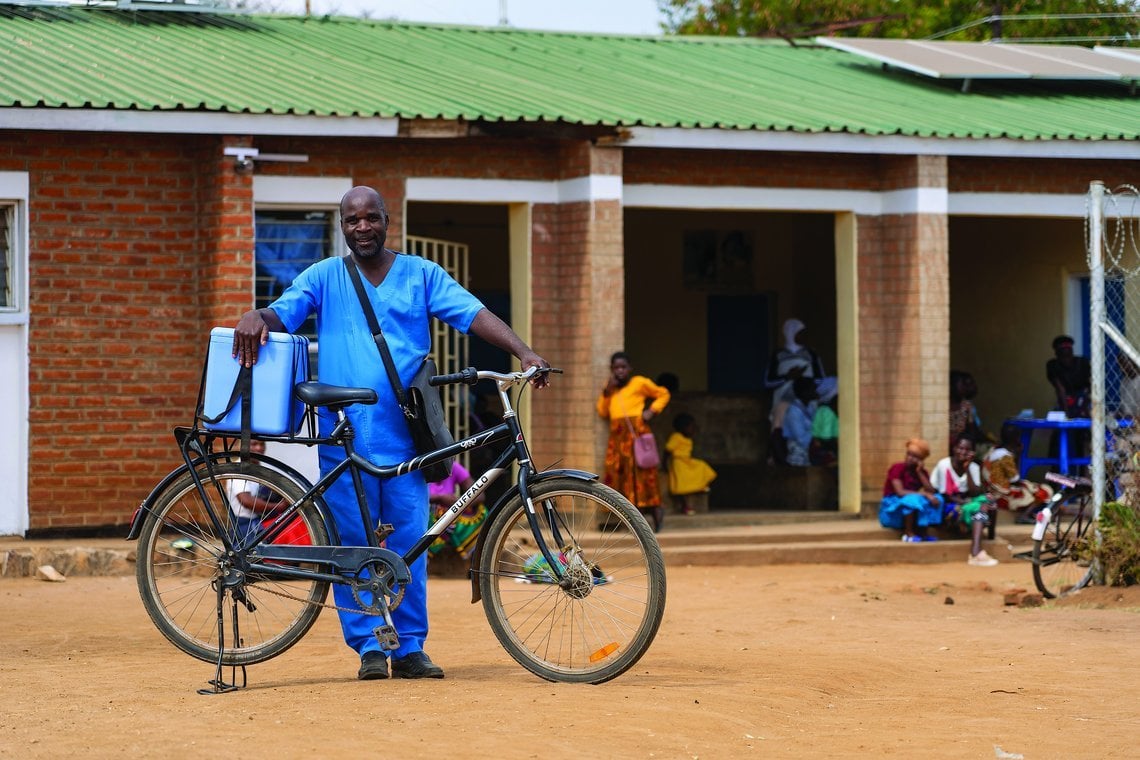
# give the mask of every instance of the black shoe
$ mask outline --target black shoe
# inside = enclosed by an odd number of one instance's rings
[[[358,674],[358,680],[379,680],[388,678],[388,664],[387,659],[383,653],[379,651],[367,651],[361,657],[361,664]]]
[[[444,678],[444,672],[442,668],[434,664],[424,652],[415,652],[402,658],[392,658],[392,676],[407,679],[434,678],[439,679]]]

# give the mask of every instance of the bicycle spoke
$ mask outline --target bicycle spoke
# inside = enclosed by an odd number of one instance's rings
[[[225,541],[215,526],[215,520],[239,551],[244,538],[228,502],[218,502],[220,494],[246,492],[249,487],[263,488],[272,500],[288,504],[298,500],[305,491],[277,471],[257,465],[245,469],[233,462],[213,467],[221,491],[207,480],[204,491],[209,500],[205,504],[189,473],[172,483],[167,493],[156,498],[140,536],[138,556],[138,580],[145,607],[160,631],[179,648],[204,661],[217,662],[219,655],[219,616],[217,584],[225,577],[231,586],[226,589],[220,611],[225,639],[225,664],[250,664],[268,659],[290,647],[315,621],[328,589],[325,582],[272,578],[272,571],[261,571],[242,580],[222,571]],[[305,508],[298,512],[309,543],[327,545],[323,524],[316,512]],[[236,624],[238,640],[232,641]],[[255,524],[242,529],[253,531]]]
[[[501,642],[520,663],[543,678],[598,683],[618,675],[632,665],[646,650],[660,621],[665,580],[656,541],[635,510],[612,491],[596,484],[571,482],[564,485],[548,484],[538,486],[541,513],[554,519],[563,545],[554,545],[552,527],[544,520],[542,534],[558,567],[548,567],[519,503],[497,518],[489,530],[481,566],[480,583],[489,620]]]

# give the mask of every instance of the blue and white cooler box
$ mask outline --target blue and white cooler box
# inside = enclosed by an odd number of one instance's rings
[[[257,362],[252,369],[251,432],[263,435],[291,435],[299,432],[304,416],[304,404],[295,398],[293,391],[295,384],[309,380],[309,342],[306,337],[284,333],[270,332],[267,344],[260,348]],[[241,433],[241,402],[233,393],[241,366],[232,355],[234,328],[215,327],[211,330],[201,414],[205,428],[213,431]],[[213,423],[205,422],[225,413],[224,417]]]

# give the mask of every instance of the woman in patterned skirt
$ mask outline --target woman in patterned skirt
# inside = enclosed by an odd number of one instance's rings
[[[604,483],[621,493],[650,519],[655,531],[659,531],[663,523],[664,515],[658,483],[657,468],[639,468],[634,458],[634,437],[650,431],[646,422],[664,410],[670,399],[669,391],[643,376],[633,375],[629,356],[623,352],[615,352],[611,358],[611,375],[597,401],[597,410],[600,417],[609,420],[609,436],[605,460]]]

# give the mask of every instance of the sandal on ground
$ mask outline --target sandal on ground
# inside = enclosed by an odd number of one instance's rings
[[[923,539],[921,536],[915,535],[907,535],[905,534],[901,536],[901,541],[905,543],[921,543]]]

